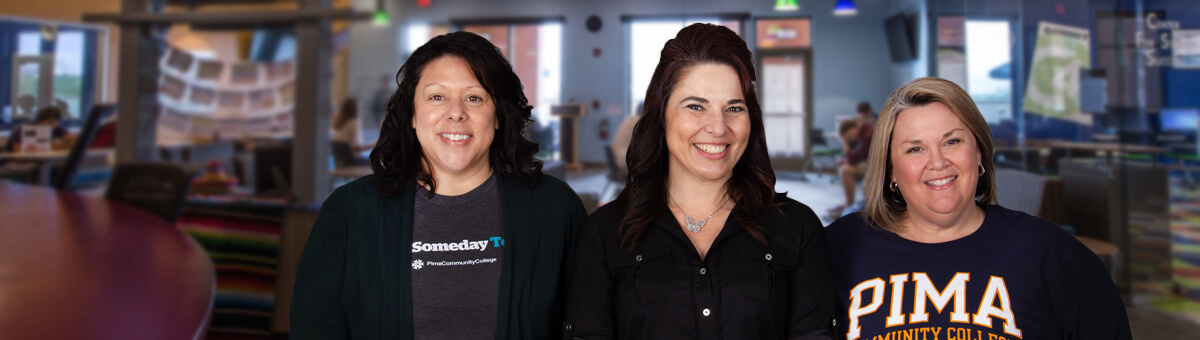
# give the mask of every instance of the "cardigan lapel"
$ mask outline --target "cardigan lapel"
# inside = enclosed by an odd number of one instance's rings
[[[520,319],[523,315],[513,315],[509,312],[524,310],[525,301],[513,301],[514,296],[526,296],[526,294],[515,294],[512,292],[527,289],[528,279],[525,274],[530,270],[515,270],[517,264],[533,263],[534,259],[528,257],[529,253],[518,248],[524,245],[536,244],[536,240],[531,240],[529,227],[532,223],[532,217],[535,212],[532,205],[532,192],[523,181],[506,177],[500,176],[499,187],[501,202],[503,209],[505,247],[497,307],[497,339],[509,339],[512,334],[522,334],[520,329],[509,329],[510,326],[521,324],[511,321]]]
[[[377,215],[381,219],[378,243],[380,270],[384,287],[380,301],[391,301],[395,303],[385,303],[384,312],[381,316],[381,332],[386,338],[401,339],[413,339],[412,289],[411,284],[411,253],[406,245],[411,244],[415,187],[415,182],[407,185],[400,194],[390,197],[380,197]],[[397,289],[385,289],[389,285]]]

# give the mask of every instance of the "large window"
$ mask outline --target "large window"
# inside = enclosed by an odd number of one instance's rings
[[[1011,30],[1010,23],[1005,20],[983,20],[967,19],[956,17],[939,17],[938,54],[938,68],[939,76],[955,82],[965,89],[971,96],[987,121],[992,124],[1014,119],[1013,108],[1012,57]]]
[[[658,62],[664,44],[678,33],[682,28],[695,23],[708,23],[726,26],[735,32],[741,33],[740,21],[731,19],[724,19],[717,17],[698,17],[694,18],[668,19],[658,18],[628,19],[629,44],[629,97],[628,112],[635,112],[638,106],[644,101],[646,92]]]
[[[64,123],[69,126],[77,125],[86,115],[94,100],[96,79],[97,43],[105,31],[101,28],[45,24],[40,22],[15,19],[2,19],[0,23],[0,135],[6,134],[14,126],[30,121],[37,110],[47,106],[58,106],[68,117]]]
[[[545,126],[558,119],[550,113],[550,106],[561,103],[562,53],[562,22],[555,20],[548,20],[544,22],[503,24],[481,24],[463,23],[457,24],[461,30],[476,33],[494,43],[509,60],[522,82],[525,94],[530,104],[534,106],[534,120],[539,124]],[[452,29],[449,25],[411,24],[406,27],[405,51],[410,54],[433,37],[447,33]]]

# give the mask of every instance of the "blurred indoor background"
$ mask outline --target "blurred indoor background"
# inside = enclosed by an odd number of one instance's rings
[[[624,185],[625,170],[612,147],[621,124],[637,113],[664,42],[694,21],[724,25],[739,33],[755,54],[768,143],[781,192],[812,207],[828,225],[845,199],[836,161],[845,153],[837,128],[863,100],[877,111],[894,88],[918,77],[945,77],[969,91],[995,134],[1000,204],[1058,222],[1099,255],[1128,303],[1135,339],[1200,338],[1200,163],[1197,135],[1200,104],[1200,8],[1194,0],[435,0],[21,0],[0,3],[0,140],[8,140],[21,125],[35,125],[37,112],[51,106],[64,114],[58,123],[76,140],[51,152],[0,152],[1,239],[45,239],[59,247],[38,254],[66,261],[91,251],[112,255],[111,241],[132,257],[148,257],[165,266],[188,264],[197,305],[162,299],[118,308],[136,316],[197,308],[194,320],[91,322],[135,325],[154,332],[118,333],[140,338],[172,338],[178,327],[207,338],[286,338],[288,305],[297,258],[321,202],[337,186],[371,172],[361,161],[375,141],[398,70],[411,52],[434,36],[458,30],[476,32],[493,42],[507,56],[522,81],[536,121],[526,132],[539,143],[546,173],[567,181],[591,209],[612,200]],[[0,242],[0,334],[59,337],[64,320],[44,320],[3,296],[23,294],[57,276],[17,270],[30,256],[18,241]],[[211,259],[206,265],[114,233],[140,233],[145,220],[122,216],[126,205],[149,212],[191,239],[186,243]],[[340,140],[331,135],[348,100],[357,105],[358,140]],[[153,274],[134,265],[113,264],[123,279]],[[143,298],[135,291],[93,303],[101,312],[119,301]],[[182,169],[183,176],[173,181],[154,165]],[[66,270],[87,270],[88,263],[57,264]],[[77,293],[105,295],[104,285]],[[36,227],[56,231],[28,236]],[[59,284],[89,285],[83,280]]]

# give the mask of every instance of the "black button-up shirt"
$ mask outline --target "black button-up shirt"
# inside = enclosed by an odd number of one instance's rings
[[[602,207],[589,217],[582,230],[568,292],[567,321],[576,339],[768,339],[831,338],[833,311],[833,296],[831,267],[822,224],[809,207],[778,194],[782,214],[775,212],[758,222],[768,242],[765,246],[736,224],[731,215],[703,260],[670,212],[666,209],[646,234],[644,240],[634,251],[622,251],[618,227],[621,218],[612,205]]]

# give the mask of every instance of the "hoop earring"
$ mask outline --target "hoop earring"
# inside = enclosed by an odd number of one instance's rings
[[[894,203],[900,206],[906,206],[906,202],[903,197],[903,196],[898,189],[898,183],[893,181],[889,186],[890,190],[893,192],[894,196],[888,198]],[[884,196],[887,197],[886,193]]]
[[[981,163],[979,166],[980,172],[979,170],[980,175],[982,175],[986,173],[986,169]]]

